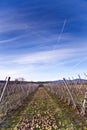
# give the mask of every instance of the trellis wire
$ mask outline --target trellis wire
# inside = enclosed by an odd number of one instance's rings
[[[47,90],[54,94],[56,94],[57,97],[64,101],[69,105],[71,105],[75,108],[73,109],[76,109],[79,114],[82,115],[80,114],[85,115],[86,113],[86,108],[87,110],[86,106],[87,100],[87,94],[85,86],[84,88],[85,83],[81,81],[81,79],[80,75],[78,75],[79,79],[79,82],[74,80],[74,77],[72,81],[69,77],[69,80],[68,81],[64,78],[63,77],[63,81],[52,83],[53,82],[49,83],[46,83],[45,85],[46,89],[49,89]]]
[[[5,84],[3,88],[2,86],[0,89],[2,88],[2,89],[0,97],[0,102],[1,100],[0,105],[0,123],[5,119],[3,118],[7,117],[9,112],[13,110],[16,110],[18,107],[23,105],[25,99],[38,88],[38,84],[31,82],[30,83],[28,82],[21,81],[17,83],[14,81],[9,81],[10,79],[9,77]]]

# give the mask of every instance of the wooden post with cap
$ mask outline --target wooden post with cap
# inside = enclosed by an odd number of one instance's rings
[[[87,114],[86,112],[86,108],[87,98],[87,87],[86,90],[83,103],[82,106],[82,113],[83,115]]]
[[[2,99],[4,95],[5,91],[9,81],[10,81],[10,77],[9,76],[5,84],[2,92],[0,98],[0,104],[2,101]]]

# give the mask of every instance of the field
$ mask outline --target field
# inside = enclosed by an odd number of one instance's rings
[[[44,84],[39,83],[29,82],[8,82],[2,97],[1,99],[0,108],[0,130],[87,130],[87,126],[86,99],[86,88],[87,84],[82,82],[67,82],[65,79],[64,81],[59,83],[55,82],[43,83]],[[0,84],[0,95],[2,95],[3,89],[6,84],[5,82]]]

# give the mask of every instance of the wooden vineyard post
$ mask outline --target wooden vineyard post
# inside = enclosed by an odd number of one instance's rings
[[[85,72],[84,74],[87,79],[87,74]]]
[[[63,79],[64,83],[67,90],[70,96],[73,103],[74,108],[76,108],[76,104],[72,95],[70,91],[67,83],[64,77]]]
[[[81,94],[83,94],[82,87],[83,87],[83,83],[82,83],[80,75],[78,75],[80,82],[80,89],[79,87]]]
[[[19,94],[20,92],[19,98],[20,100],[20,104],[21,106],[23,101],[22,94],[24,98],[26,94],[25,94],[22,84],[23,86],[23,81],[20,81],[20,91]]]
[[[87,88],[86,90],[83,103],[82,106],[82,113],[83,115],[87,114],[86,110],[87,111],[86,109],[87,109],[86,107],[87,99]]]
[[[6,82],[2,92],[0,98],[0,104],[2,101],[2,99],[4,95],[5,91],[9,81],[10,81],[10,77],[8,77],[8,80]]]
[[[79,94],[77,85],[77,81],[75,81],[75,80],[72,76],[72,79],[74,84],[75,90],[77,96],[77,98]]]
[[[5,80],[6,80],[7,79],[7,81],[6,82],[2,91],[0,98],[0,113],[2,114],[1,106],[3,97],[4,97],[4,94],[7,86],[10,79],[10,77],[8,77],[8,79],[7,78],[7,76]],[[5,111],[5,115],[7,112],[7,105],[6,103],[6,108],[4,109]],[[0,124],[2,121],[2,119],[0,115]]]
[[[64,95],[64,100],[67,104],[68,100],[68,93],[66,88],[64,84],[63,83],[62,81],[62,87],[60,87],[64,89],[63,90],[62,95]],[[69,105],[69,104],[68,103],[68,105]]]
[[[74,83],[69,77],[70,84],[71,82],[70,86],[70,90],[74,99],[74,100],[77,104],[78,100],[77,93],[76,91],[77,87],[73,85],[75,84]]]

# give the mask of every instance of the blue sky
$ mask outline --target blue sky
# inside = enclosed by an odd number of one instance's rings
[[[87,1],[85,0],[72,0],[74,1],[66,0],[61,1],[59,0],[5,0],[0,0],[0,70],[1,74],[0,75],[0,79],[5,79],[6,76],[11,76],[11,80],[19,77],[23,77],[27,80],[31,80],[35,81],[42,80],[42,81],[47,80],[54,80],[61,79],[64,77],[68,78],[73,76],[76,77],[79,73],[83,78],[84,76],[84,71],[86,74],[87,70]]]

